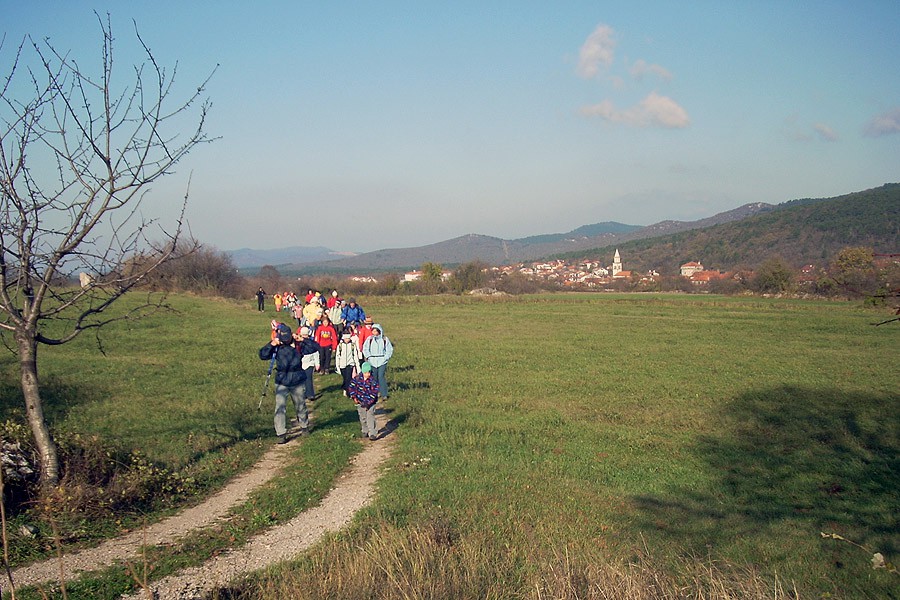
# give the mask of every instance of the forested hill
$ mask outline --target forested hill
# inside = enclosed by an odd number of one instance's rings
[[[824,266],[845,246],[869,246],[879,253],[900,253],[900,183],[890,183],[877,188],[828,199],[803,199],[780,204],[763,213],[737,221],[660,237],[637,240],[616,245],[622,256],[626,269],[633,270],[657,269],[661,272],[677,272],[678,267],[688,261],[699,261],[707,268],[725,270],[746,268],[752,269],[768,259],[778,257],[797,267],[807,264]],[[587,251],[572,252],[559,256],[566,259],[593,258],[608,262],[614,251],[612,245]]]

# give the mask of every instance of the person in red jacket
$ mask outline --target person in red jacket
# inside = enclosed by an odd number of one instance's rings
[[[363,324],[360,325],[357,330],[357,334],[359,341],[359,346],[361,352],[366,339],[373,334],[372,329],[373,322],[373,318],[369,316],[366,316]]]
[[[315,328],[314,339],[321,347],[319,372],[325,374],[330,373],[331,358],[334,351],[336,351],[338,343],[338,336],[327,315],[324,315],[319,326]]]
[[[329,298],[327,299],[326,308],[329,309],[333,308],[336,305],[340,305],[341,299],[338,294],[337,290],[333,290]]]

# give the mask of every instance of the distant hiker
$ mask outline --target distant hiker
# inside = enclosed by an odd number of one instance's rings
[[[329,318],[333,327],[334,327],[339,338],[342,335],[344,326],[341,316],[342,309],[341,302],[338,302],[326,310],[326,314]]]
[[[388,386],[386,380],[386,367],[388,362],[392,356],[394,350],[391,342],[383,333],[383,327],[379,324],[372,325],[372,335],[367,338],[363,346],[363,355],[365,359],[371,366],[378,383],[380,391],[380,397],[384,399],[388,399]]]
[[[312,300],[303,308],[303,315],[306,320],[306,325],[312,329],[318,325],[324,312],[323,307],[317,302],[315,295]]]
[[[264,302],[266,295],[266,293],[261,286],[259,288],[256,294],[257,301],[258,307],[258,311],[264,311]]]
[[[284,294],[283,301],[286,305],[286,309],[290,312],[292,312],[294,307],[297,303],[298,300],[296,295],[293,291],[289,291]]]
[[[356,325],[364,322],[366,316],[364,310],[356,302],[355,298],[350,298],[347,303],[347,305],[342,310],[341,318],[345,325],[350,324]]]
[[[311,333],[308,326],[303,326],[294,335],[294,346],[301,357],[302,367],[307,376],[305,383],[305,398],[311,401],[315,399],[315,392],[313,382],[313,373],[315,369],[319,367],[319,354],[320,346],[310,337]]]
[[[280,312],[282,308],[283,301],[283,297],[280,293],[276,292],[273,296],[273,300],[275,307],[276,312]]]
[[[274,426],[278,444],[282,444],[287,441],[286,412],[287,396],[292,398],[301,435],[307,435],[309,426],[308,414],[304,396],[304,387],[307,377],[301,365],[301,356],[292,345],[292,333],[289,326],[282,324],[278,324],[275,337],[258,351],[261,360],[274,360],[276,372],[275,381],[275,403]]]
[[[333,290],[330,297],[327,300],[326,305],[327,309],[330,309],[337,305],[340,305],[341,300],[339,297],[337,290]]]
[[[338,340],[337,334],[327,315],[323,315],[321,323],[315,330],[313,338],[320,346],[320,357],[319,372],[327,375],[330,371],[331,360],[333,352],[337,350]]]
[[[348,387],[348,395],[356,404],[361,427],[361,432],[363,437],[373,441],[378,439],[378,431],[375,420],[375,407],[378,399],[379,389],[377,381],[372,375],[372,367],[368,362],[364,362],[361,366],[359,374],[352,379]]]
[[[350,382],[355,374],[359,371],[361,364],[359,357],[359,352],[355,341],[348,330],[342,335],[335,352],[335,364],[336,370],[342,375],[342,381],[341,388],[346,397],[348,394],[348,389]]]

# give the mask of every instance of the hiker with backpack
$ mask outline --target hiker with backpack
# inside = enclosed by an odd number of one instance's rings
[[[302,367],[307,376],[304,390],[305,398],[311,401],[315,400],[315,394],[313,382],[313,372],[320,367],[320,360],[319,355],[321,348],[311,337],[311,329],[307,326],[303,326],[294,333],[294,345],[301,358]]]
[[[365,360],[370,363],[375,377],[378,383],[381,399],[388,399],[388,388],[385,376],[387,364],[393,353],[393,346],[390,340],[383,333],[383,327],[379,324],[373,324],[371,330],[372,332],[370,336],[366,338],[362,346],[362,353]]]
[[[291,328],[282,323],[277,325],[274,338],[259,350],[260,360],[274,360],[276,372],[275,383],[275,403],[274,426],[278,444],[284,444],[287,440],[286,406],[288,395],[292,398],[301,435],[308,435],[309,425],[308,412],[306,407],[304,387],[307,380],[307,375],[301,365],[301,354],[294,348]]]
[[[372,441],[378,440],[378,430],[375,419],[375,406],[378,400],[379,392],[378,383],[372,373],[371,363],[363,362],[359,372],[350,382],[347,393],[356,405],[361,427],[362,437]]]
[[[357,304],[355,298],[351,298],[347,301],[347,305],[342,308],[341,320],[343,321],[345,325],[357,325],[363,322],[366,317],[365,312],[362,307]]]
[[[358,347],[354,339],[350,330],[342,334],[335,353],[335,364],[336,370],[342,375],[342,381],[341,388],[345,396],[349,395],[347,391],[350,383],[354,375],[358,373],[361,364]]]

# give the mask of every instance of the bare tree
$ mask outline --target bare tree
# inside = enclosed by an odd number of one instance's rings
[[[74,58],[60,52],[48,41],[27,37],[11,52],[12,59],[0,84],[0,320],[0,330],[8,348],[18,354],[24,403],[41,462],[41,483],[55,486],[60,476],[56,448],[44,416],[38,376],[38,344],[62,345],[86,330],[97,329],[115,319],[137,317],[160,305],[160,298],[148,296],[140,308],[112,317],[107,309],[172,255],[181,233],[189,188],[174,204],[182,209],[168,226],[141,213],[149,184],[172,172],[176,164],[198,144],[210,141],[203,128],[210,103],[204,98],[207,79],[182,101],[172,100],[175,68],[169,73],[158,63],[135,27],[135,38],[145,58],[127,70],[127,84],[120,86],[113,53],[114,40],[109,16],[97,16],[102,40],[100,60],[94,76]],[[185,117],[190,119],[189,135],[183,135]],[[72,284],[79,272],[81,285]]]

